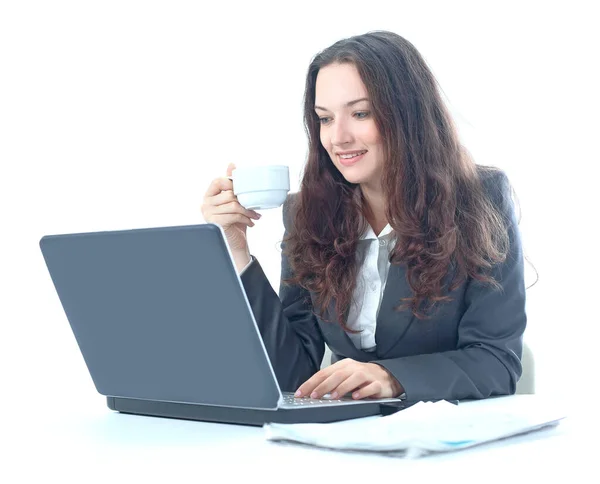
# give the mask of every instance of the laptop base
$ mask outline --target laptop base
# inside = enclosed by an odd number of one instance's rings
[[[237,408],[231,408],[193,404],[173,403],[114,397],[107,397],[107,404],[110,409],[123,413],[140,415],[212,422],[260,426],[266,423],[325,423],[364,417],[382,414],[381,403],[376,402],[357,405],[326,406],[320,407],[296,409],[261,410]]]

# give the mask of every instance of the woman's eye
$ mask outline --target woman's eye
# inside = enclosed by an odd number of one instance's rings
[[[366,111],[364,112],[357,112],[355,113],[355,117],[358,119],[363,119],[367,117],[370,113]]]
[[[330,118],[328,117],[319,117],[319,122],[322,124],[327,124],[330,120]]]

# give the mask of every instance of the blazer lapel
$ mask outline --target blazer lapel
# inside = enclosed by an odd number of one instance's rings
[[[406,265],[392,265],[390,267],[387,280],[379,312],[377,317],[375,338],[376,344],[376,352],[379,358],[385,358],[388,353],[394,348],[399,340],[403,337],[415,320],[415,317],[410,310],[399,311],[395,311],[394,307],[401,304],[403,298],[410,297],[412,293],[406,278]]]
[[[336,301],[334,297],[329,305],[327,313],[327,317],[329,321],[325,322],[319,317],[319,323],[327,344],[333,353],[359,361],[366,362],[371,359],[368,354],[357,348],[347,334],[342,328],[338,322],[338,317],[335,308]],[[348,312],[347,310],[346,317]]]
[[[377,319],[375,336],[376,348],[376,356],[382,360],[396,346],[398,342],[405,334],[416,319],[410,310],[395,311],[394,307],[401,304],[401,299],[413,295],[406,279],[406,267],[402,265],[391,265],[389,271],[386,285]],[[345,331],[340,327],[335,309],[335,299],[333,299],[328,307],[327,318],[332,322],[325,322],[319,317],[319,323],[328,345],[333,353],[360,361],[366,362],[373,359],[373,354],[364,352],[356,347]]]

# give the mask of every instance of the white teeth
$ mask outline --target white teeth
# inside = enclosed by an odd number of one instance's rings
[[[359,153],[352,154],[346,155],[338,155],[343,159],[348,159],[353,158],[362,154],[366,152],[361,152]]]

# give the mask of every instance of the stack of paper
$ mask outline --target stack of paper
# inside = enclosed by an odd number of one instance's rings
[[[461,449],[507,437],[528,432],[556,424],[565,417],[564,413],[556,407],[544,405],[534,399],[515,405],[475,405],[476,402],[456,405],[444,401],[434,402],[420,402],[406,409],[391,415],[370,417],[340,422],[321,424],[266,424],[264,427],[267,440],[285,440],[334,449],[373,451],[402,451],[412,455]]]

